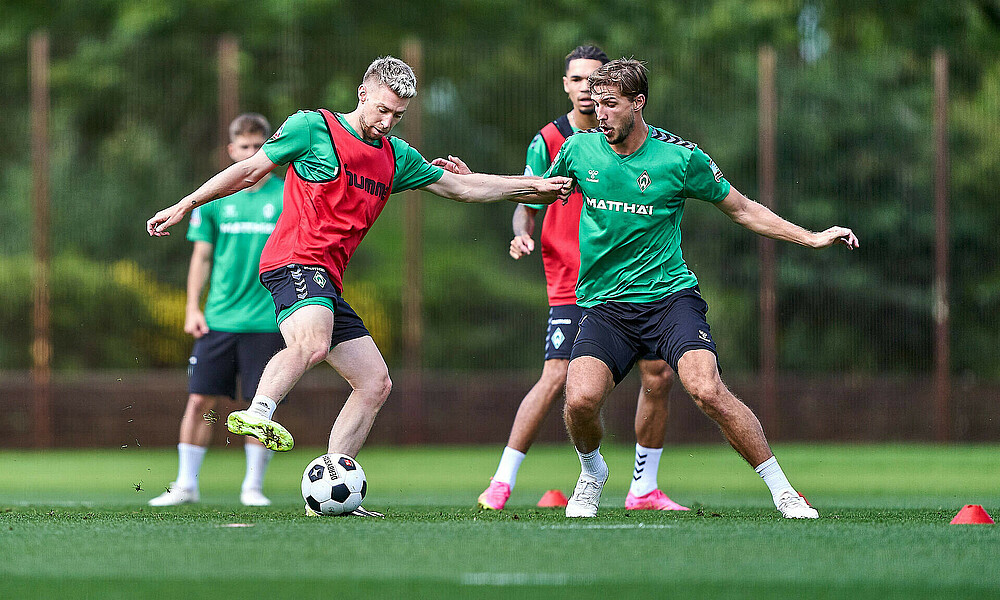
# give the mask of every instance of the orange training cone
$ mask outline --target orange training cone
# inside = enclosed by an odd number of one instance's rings
[[[537,505],[539,507],[564,507],[567,505],[568,501],[564,494],[558,489],[553,489],[546,492],[539,501]]]
[[[995,522],[984,509],[981,505],[967,505],[962,508],[952,520],[949,524],[992,524]]]

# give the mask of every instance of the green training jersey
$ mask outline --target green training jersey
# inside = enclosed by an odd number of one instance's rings
[[[582,191],[584,202],[579,231],[581,260],[577,292],[578,305],[588,307],[610,301],[643,303],[661,300],[671,293],[697,285],[697,278],[682,259],[680,225],[686,199],[692,198],[715,203],[723,200],[730,191],[730,184],[712,160],[695,145],[663,130],[650,126],[647,137],[639,149],[627,156],[619,156],[598,129],[578,132],[566,140],[546,176],[566,176],[574,178]]]
[[[274,305],[270,294],[259,281],[259,263],[262,250],[275,225],[282,208],[283,183],[281,179],[270,175],[256,191],[244,190],[194,209],[191,215],[187,238],[191,241],[206,242],[213,245],[213,259],[208,294],[204,311],[208,327],[214,331],[237,332],[277,332]]]
[[[540,176],[546,172],[551,165],[551,159],[546,142],[540,131],[534,137],[529,144],[526,154],[526,158],[524,175],[533,176]],[[526,206],[539,210],[543,210],[548,205],[540,204],[526,204]],[[570,125],[574,133],[580,131],[579,129]]]
[[[271,161],[280,165],[290,163],[300,178],[311,182],[322,182],[331,180],[337,175],[339,164],[327,126],[322,113],[315,111],[298,111],[287,119],[264,145],[262,149]],[[395,158],[395,172],[392,184],[392,193],[423,187],[439,180],[443,173],[442,169],[428,163],[419,152],[403,140],[392,136],[387,136]],[[382,141],[373,144],[365,140],[347,123],[342,114],[335,113],[336,119],[356,138],[371,145],[378,146]]]

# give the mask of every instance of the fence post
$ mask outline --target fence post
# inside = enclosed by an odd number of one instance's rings
[[[50,200],[49,179],[48,115],[50,106],[49,55],[49,37],[47,31],[37,31],[31,36],[30,45],[29,70],[31,90],[31,140],[33,227],[32,231],[33,265],[33,339],[31,348],[32,366],[34,445],[38,447],[51,447],[53,442],[53,430],[51,404],[51,313],[48,281],[50,269],[49,226],[49,204]]]
[[[777,343],[775,241],[759,235],[758,242],[760,288],[759,293],[760,315],[760,372],[762,396],[762,415],[771,436],[775,436],[780,428],[777,416]],[[776,168],[776,129],[777,107],[775,84],[776,56],[772,47],[764,46],[759,49],[758,64],[759,83],[758,96],[758,150],[759,154],[758,169],[760,203],[769,208],[774,208]]]
[[[419,443],[424,441],[422,355],[423,328],[422,313],[422,265],[423,261],[422,240],[422,191],[412,190],[405,193],[404,240],[403,325],[403,363],[406,373],[401,404],[409,426],[403,433],[403,440],[408,443]],[[422,108],[418,96],[409,103],[406,119],[406,131],[409,144],[418,149],[423,145]],[[413,70],[420,85],[423,74],[423,47],[419,38],[407,38],[402,44],[402,58]]]
[[[239,112],[239,42],[236,36],[229,34],[222,35],[217,43],[218,97],[218,120],[219,134],[216,140],[222,140],[217,153],[217,166],[220,171],[232,163],[227,151],[227,143],[229,139],[228,128]]]
[[[936,49],[934,56],[934,132],[935,154],[934,187],[935,222],[935,267],[934,290],[935,350],[935,370],[934,427],[936,439],[940,442],[949,441],[951,432],[950,413],[950,326],[948,249],[949,243],[948,182],[949,170],[947,112],[948,114],[948,55],[941,49]]]

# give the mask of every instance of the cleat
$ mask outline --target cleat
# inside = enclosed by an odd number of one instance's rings
[[[361,506],[360,506],[349,514],[348,512],[348,516],[372,517],[379,518],[383,518],[386,516],[382,513],[368,510]]]
[[[661,510],[688,511],[690,509],[675,502],[671,499],[659,489],[656,489],[651,492],[642,496],[635,496],[633,493],[629,492],[626,498],[625,506],[626,510]]]
[[[241,505],[248,506],[258,507],[271,505],[271,501],[264,495],[260,489],[249,489],[241,491],[240,499]]]
[[[277,422],[243,410],[230,413],[227,419],[227,427],[230,432],[240,435],[250,435],[256,438],[268,449],[276,451],[287,451],[292,449],[294,442],[290,432]]]
[[[511,493],[511,488],[509,484],[495,480],[491,478],[489,487],[479,496],[477,504],[481,509],[498,511],[502,511]]]
[[[566,517],[584,517],[588,518],[596,516],[598,510],[601,494],[604,486],[607,480],[607,474],[603,480],[597,480],[591,477],[581,474],[572,496],[569,500],[566,507]]]
[[[176,487],[176,483],[173,481],[164,493],[148,501],[148,505],[156,507],[167,506],[172,506],[189,503],[197,503],[200,499],[198,489],[187,489]]]
[[[340,516],[354,516],[367,517],[384,518],[385,514],[368,510],[360,506],[352,512]],[[324,516],[311,509],[307,503],[304,508],[306,516]]]
[[[786,490],[777,498],[776,506],[784,518],[807,519],[814,519],[818,518],[818,511],[809,505],[803,496],[792,490]]]

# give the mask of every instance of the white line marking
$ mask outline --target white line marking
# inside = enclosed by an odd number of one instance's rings
[[[541,526],[540,529],[554,529],[567,530],[578,529],[607,530],[634,529],[666,529],[676,527],[676,525],[668,524],[647,524],[640,523],[636,524],[611,524],[607,525],[597,524],[565,525],[559,525]]]

